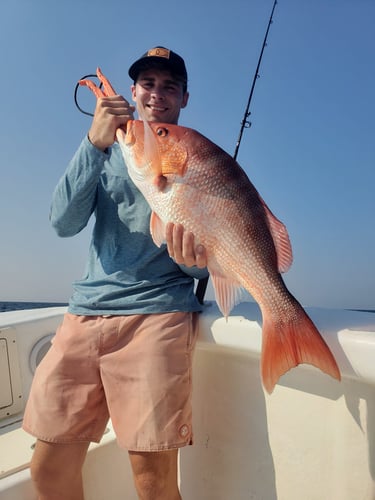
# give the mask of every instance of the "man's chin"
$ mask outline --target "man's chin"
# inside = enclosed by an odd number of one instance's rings
[[[151,122],[164,122],[168,119],[167,118],[165,113],[158,112],[151,112],[146,115],[147,116],[148,116],[147,120]]]
[[[158,123],[177,123],[177,119],[174,117],[172,117],[170,113],[162,112],[157,112],[153,110],[146,110],[144,118],[146,121]]]

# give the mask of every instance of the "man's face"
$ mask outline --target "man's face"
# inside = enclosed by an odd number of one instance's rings
[[[137,106],[138,113],[142,119],[149,121],[177,124],[180,112],[187,104],[189,95],[188,92],[183,92],[183,83],[172,76],[169,71],[154,69],[149,69],[144,71],[140,72],[136,84],[131,87],[132,93],[132,97]]]

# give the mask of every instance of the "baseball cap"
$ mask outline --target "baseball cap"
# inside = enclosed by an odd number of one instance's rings
[[[174,75],[182,80],[186,90],[187,78],[187,73],[185,63],[182,57],[171,50],[161,46],[157,46],[149,50],[130,66],[128,73],[132,80],[136,81],[140,72],[143,70],[153,67],[161,67],[170,71]]]

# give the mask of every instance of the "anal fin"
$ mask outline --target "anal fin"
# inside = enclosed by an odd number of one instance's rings
[[[240,303],[243,292],[241,285],[210,270],[210,267],[208,267],[212,281],[214,289],[216,301],[220,310],[225,317],[228,318],[230,312],[236,304]]]

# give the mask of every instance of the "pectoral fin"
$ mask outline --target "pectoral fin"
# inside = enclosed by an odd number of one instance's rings
[[[155,212],[151,212],[150,223],[150,232],[153,240],[155,244],[159,247],[164,243],[165,243],[165,224]]]

